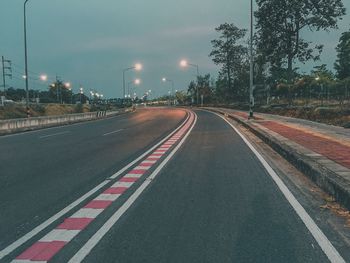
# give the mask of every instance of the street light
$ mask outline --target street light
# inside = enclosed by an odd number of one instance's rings
[[[135,80],[128,82],[128,94],[126,94],[130,96],[130,85],[132,84],[136,85],[140,85],[141,84],[141,80],[139,79],[135,79]]]
[[[125,72],[131,70],[141,71],[143,67],[141,63],[137,63],[132,67],[130,67],[123,70],[123,96],[125,99],[125,91],[126,93],[125,86],[126,86],[125,79]]]
[[[81,87],[79,88],[80,98],[80,105],[82,102],[82,95],[84,94],[83,87]],[[96,95],[97,95],[97,94],[96,93]]]
[[[323,102],[324,98],[323,99],[324,95],[324,84],[322,83],[320,83],[321,91],[321,106],[323,106]],[[320,76],[316,76],[315,80],[318,82],[321,80]],[[330,96],[327,96],[327,100],[329,99],[328,97]]]
[[[249,106],[249,118],[253,118],[254,113],[253,112],[254,103],[253,88],[254,83],[253,74],[254,61],[253,54],[253,0],[251,0],[250,13],[250,93],[249,91],[250,96],[249,101],[250,101]]]
[[[197,87],[196,91],[197,99],[197,105],[199,105],[199,87],[198,83],[199,73],[199,66],[196,64],[189,63],[187,60],[184,59],[180,61],[180,66],[184,68],[190,66],[195,67],[197,71]]]
[[[175,95],[173,94],[174,88],[174,81],[170,79],[168,79],[164,77],[162,79],[163,82],[170,82],[172,86],[171,92],[171,96]]]
[[[40,76],[40,80],[45,81],[47,81],[48,78],[47,75],[43,74],[41,75]]]
[[[27,4],[29,0],[25,0],[24,5],[24,38],[25,64],[25,75],[24,75],[26,91],[26,110],[28,119],[30,117],[29,104],[29,88],[28,75],[28,71],[27,48],[27,42],[26,17],[26,4]]]

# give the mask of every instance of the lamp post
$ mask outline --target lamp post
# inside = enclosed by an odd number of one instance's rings
[[[128,94],[127,94],[129,98],[131,96],[130,87],[131,84],[138,85],[140,85],[141,81],[140,79],[135,79],[135,80],[128,82]]]
[[[253,70],[254,63],[253,54],[253,0],[251,0],[250,11],[250,90],[249,95],[250,93],[249,104],[249,118],[253,118],[254,114],[253,112],[254,104],[253,85],[254,87]]]
[[[79,90],[80,96],[80,104],[82,104],[82,98],[83,92],[84,94],[83,88],[81,85]]]
[[[25,0],[24,5],[24,38],[25,64],[25,78],[26,96],[26,111],[28,119],[30,117],[29,102],[29,90],[28,71],[28,62],[27,55],[28,57],[27,50],[27,38],[26,19],[26,6],[29,0]]]
[[[139,71],[142,70],[142,64],[138,63],[136,64],[132,67],[127,68],[123,70],[123,98],[125,98],[126,89],[125,85],[126,87],[125,78],[125,73],[130,70],[135,70]]]
[[[197,101],[197,105],[199,105],[199,88],[198,84],[199,84],[198,80],[199,76],[199,66],[196,64],[189,63],[187,60],[183,60],[180,62],[180,66],[182,67],[186,67],[191,66],[196,68],[197,72],[197,86],[196,91]]]
[[[323,106],[324,94],[323,89],[324,91],[324,86],[322,82],[321,82],[320,86],[321,88],[321,92],[318,94],[321,94],[321,106]],[[314,79],[318,82],[316,83],[320,82],[321,78],[318,76]]]
[[[171,93],[171,97],[175,96],[174,95],[173,93],[174,89],[174,81],[170,79],[168,79],[164,77],[163,79],[162,77],[162,81],[165,82],[170,82],[172,86]]]

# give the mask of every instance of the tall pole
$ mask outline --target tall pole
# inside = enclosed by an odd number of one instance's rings
[[[249,118],[253,118],[254,115],[253,110],[254,105],[253,88],[254,83],[253,76],[253,62],[254,64],[253,57],[253,0],[251,0],[251,9],[250,16],[251,14],[250,21],[250,97],[249,102],[250,100],[249,107]]]
[[[5,65],[4,56],[2,56],[2,70],[3,82],[4,94],[4,96],[6,91],[6,87],[5,72]]]
[[[174,89],[174,82],[175,81],[171,80],[172,86],[172,102],[173,104],[175,100]]]
[[[125,97],[125,72],[129,69],[124,69],[123,72],[123,100]]]
[[[197,105],[199,105],[199,66],[197,65],[195,65],[197,70]]]
[[[125,72],[130,70],[137,69],[137,67],[135,66],[131,67],[130,67],[123,70],[123,98],[125,98],[126,90],[125,74]]]
[[[197,105],[199,105],[199,66],[196,64],[188,63],[188,65],[195,67],[196,67],[197,75],[197,86],[196,91],[197,101]]]
[[[25,0],[24,5],[24,40],[25,58],[25,78],[26,96],[26,110],[28,119],[30,117],[29,102],[29,89],[28,70],[28,62],[27,55],[28,57],[27,50],[27,38],[26,19],[26,5],[29,0]]]

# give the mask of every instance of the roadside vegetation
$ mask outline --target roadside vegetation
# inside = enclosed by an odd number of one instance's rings
[[[286,1],[274,0],[256,0],[258,8],[255,13],[254,58],[254,88],[255,110],[308,119],[345,126],[350,126],[349,114],[350,110],[350,30],[341,35],[338,45],[334,47],[337,53],[334,65],[318,64],[323,50],[323,43],[313,43],[304,37],[309,35],[316,31],[328,31],[337,29],[338,21],[345,18],[346,11],[341,0],[316,1],[296,0]],[[220,36],[212,41],[213,50],[209,55],[215,64],[221,66],[217,79],[213,79],[209,75],[199,76],[197,80],[190,83],[185,97],[181,93],[182,101],[186,104],[201,104],[202,100],[196,101],[197,88],[204,104],[221,105],[243,109],[248,108],[249,96],[249,58],[247,29],[238,28],[234,23],[223,23],[215,29]],[[311,72],[306,73],[301,71],[300,65],[312,61],[315,65]]]

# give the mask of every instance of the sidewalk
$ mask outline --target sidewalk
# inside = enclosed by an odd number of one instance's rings
[[[300,170],[307,175],[323,189],[334,197],[339,202],[350,210],[350,129],[346,129],[339,127],[298,119],[267,114],[255,114],[254,120],[248,120],[248,113],[231,109],[217,108],[211,108],[209,109],[223,114],[225,113],[248,128],[272,147]]]

